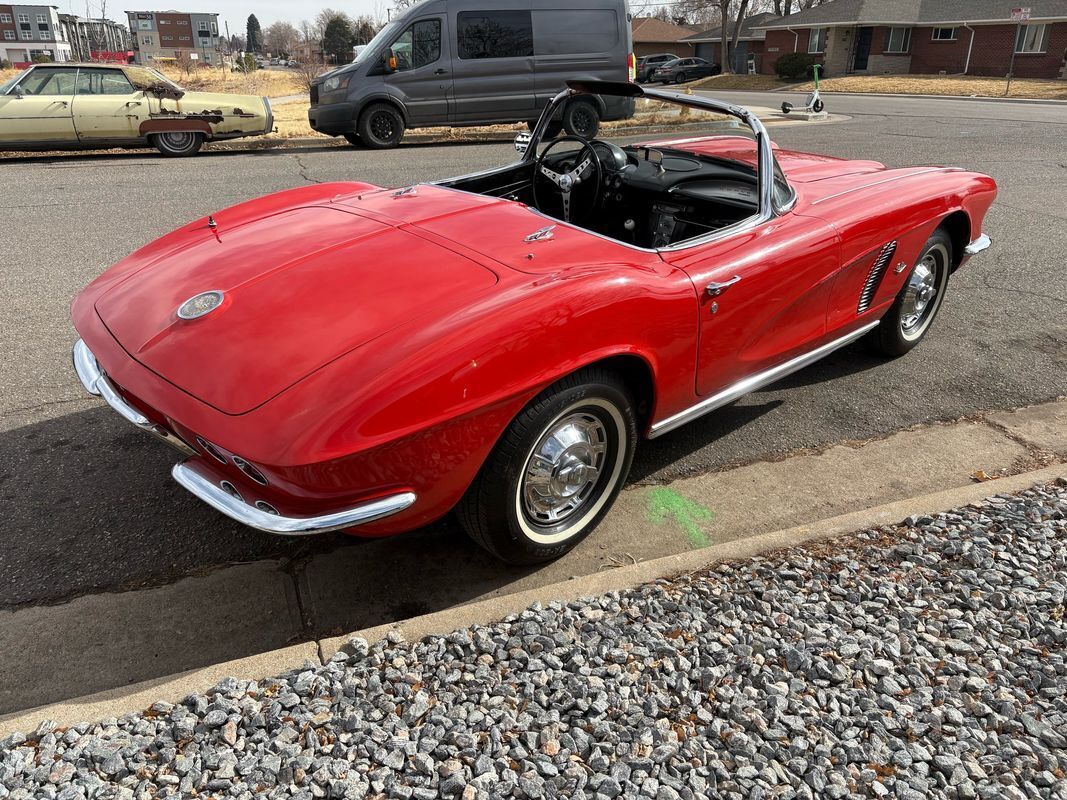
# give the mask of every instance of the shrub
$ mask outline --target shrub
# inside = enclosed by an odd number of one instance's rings
[[[0,70],[9,70],[13,68],[12,62],[6,59],[0,59]]]
[[[776,61],[774,68],[778,77],[785,79],[798,79],[813,76],[812,66],[818,62],[812,55],[801,53],[789,53],[782,56]]]
[[[35,63],[53,63],[53,59],[51,56],[41,53],[39,53],[32,56],[32,61]]]

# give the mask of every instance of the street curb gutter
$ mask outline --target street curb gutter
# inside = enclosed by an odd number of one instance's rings
[[[894,502],[799,526],[644,562],[537,588],[478,601],[402,621],[255,655],[0,717],[0,738],[17,731],[30,733],[44,720],[54,720],[60,727],[142,711],[159,699],[179,701],[188,694],[204,692],[225,676],[260,679],[329,660],[352,637],[359,636],[373,644],[391,631],[400,631],[408,641],[477,624],[485,624],[519,612],[536,602],[568,602],[584,597],[629,589],[667,576],[697,570],[718,562],[742,559],[816,541],[820,541],[876,527],[896,524],[912,515],[932,514],[978,502],[993,495],[1017,492],[1038,484],[1067,479],[1067,464],[1058,464],[1038,470]]]

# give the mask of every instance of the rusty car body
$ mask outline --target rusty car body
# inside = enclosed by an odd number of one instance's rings
[[[206,141],[267,134],[274,128],[270,103],[266,97],[207,92],[187,91],[153,69],[137,65],[54,63],[34,65],[0,87],[0,150],[57,150],[155,146],[164,156],[193,156]]]

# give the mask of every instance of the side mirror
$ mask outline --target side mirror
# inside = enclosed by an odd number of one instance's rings
[[[514,143],[515,150],[520,153],[525,153],[528,149],[532,138],[532,134],[526,131],[522,131],[515,136]]]
[[[19,85],[15,85],[10,92],[18,99],[23,99],[23,93]]]
[[[398,68],[398,60],[393,50],[390,48],[383,53],[383,66],[388,73],[396,72]]]

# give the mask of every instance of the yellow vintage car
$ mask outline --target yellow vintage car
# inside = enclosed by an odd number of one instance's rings
[[[116,65],[61,63],[35,65],[0,86],[0,150],[49,150],[155,146],[164,156],[189,156],[198,152],[204,141],[261,135],[274,129],[271,107],[267,97],[186,91],[155,70],[137,65]]]

